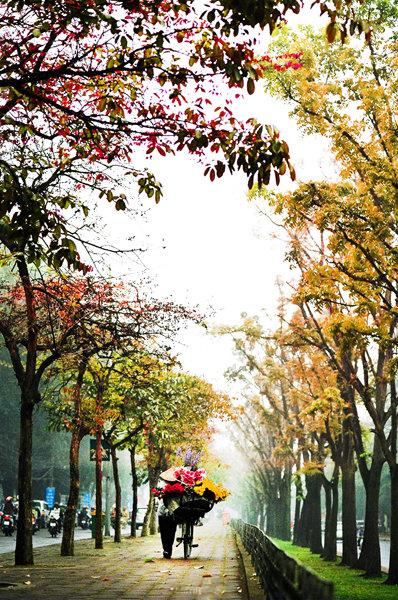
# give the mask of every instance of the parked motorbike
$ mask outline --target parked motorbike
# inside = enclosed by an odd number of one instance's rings
[[[52,538],[56,538],[58,533],[59,533],[60,529],[58,520],[53,517],[50,517],[48,524],[48,530]]]
[[[11,536],[14,532],[14,520],[12,516],[11,515],[3,514],[2,521],[2,530],[5,536]]]

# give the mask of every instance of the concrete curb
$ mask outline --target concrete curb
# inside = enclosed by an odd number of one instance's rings
[[[251,562],[251,558],[249,553],[245,549],[239,536],[236,532],[233,532],[235,539],[239,552],[244,569],[249,600],[266,600],[267,596],[266,592],[262,588],[258,578],[255,573],[254,568]]]

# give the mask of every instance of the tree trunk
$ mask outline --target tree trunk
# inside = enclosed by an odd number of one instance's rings
[[[33,424],[32,419],[34,403],[22,394],[20,413],[20,440],[18,470],[18,493],[19,499],[18,520],[16,540],[15,559],[15,565],[33,565],[32,528],[32,434]]]
[[[76,515],[79,499],[80,484],[79,465],[79,458],[80,444],[83,437],[79,430],[75,429],[72,434],[70,445],[70,482],[68,502],[64,517],[63,526],[63,534],[61,548],[61,556],[74,556],[74,535]]]
[[[282,540],[291,541],[291,529],[290,525],[291,521],[291,483],[292,475],[290,467],[285,467],[283,475],[280,478],[278,505],[278,524],[277,537]]]
[[[129,450],[130,454],[131,467],[132,481],[132,487],[133,499],[131,517],[131,537],[136,537],[137,530],[136,525],[137,516],[138,508],[138,479],[135,458],[135,450],[136,448],[134,444]]]
[[[335,465],[333,476],[331,481],[326,483],[325,487],[326,499],[326,506],[327,508],[325,522],[325,537],[323,557],[325,560],[332,561],[336,561],[337,551],[337,527],[338,505],[338,490],[339,476],[338,478],[339,469],[337,465]]]
[[[147,508],[142,529],[141,536],[144,537],[152,533],[154,520],[156,516],[154,504],[154,497],[152,489],[156,487],[159,478],[160,468],[156,467],[148,467],[149,483],[149,499]]]
[[[155,535],[156,534],[158,530],[157,523],[157,501],[154,497],[153,500],[153,505],[150,517],[149,526],[149,531],[151,535]]]
[[[96,435],[96,516],[95,514],[96,522],[96,526],[95,549],[103,549],[103,539],[102,516],[102,443],[102,432],[100,428]]]
[[[311,509],[309,525],[310,525],[310,551],[316,554],[322,554],[323,550],[322,543],[321,507],[322,476],[320,473],[309,476],[311,492]]]
[[[321,491],[323,474],[319,473],[310,475],[306,475],[305,478],[307,492],[303,502],[303,505],[297,530],[297,545],[310,548],[313,553],[322,554],[322,536],[321,513]]]
[[[389,571],[386,583],[393,585],[398,585],[398,465],[395,466],[390,468],[391,480],[391,518],[390,541]]]
[[[357,562],[357,542],[356,519],[356,500],[355,471],[353,439],[351,430],[343,424],[343,443],[342,462],[341,466],[342,472],[342,522],[343,542],[342,557],[341,564],[352,567],[356,566]]]
[[[298,539],[300,523],[300,519],[302,507],[303,492],[301,476],[296,473],[295,480],[295,510],[294,517],[293,540],[293,544],[298,545]],[[298,459],[296,466],[298,472],[300,468],[300,462]]]
[[[331,482],[328,481],[326,477],[324,477],[323,484],[325,495],[325,515],[324,538],[324,550],[321,557],[326,559],[326,555],[327,555],[330,548],[329,542],[330,534],[331,517],[332,501],[332,497]]]
[[[368,577],[381,576],[381,564],[380,549],[378,525],[380,481],[383,462],[376,459],[374,453],[371,467],[369,471],[369,475],[365,484],[366,499],[365,510],[365,520],[364,535],[361,553],[356,565],[357,569],[363,569]],[[375,442],[374,451],[378,443],[377,438],[375,438]]]
[[[37,323],[34,293],[27,264],[24,257],[20,255],[16,262],[19,274],[24,291],[26,308],[27,332],[27,338],[25,368],[22,364],[16,347],[12,345],[10,339],[6,342],[21,391],[20,424],[20,440],[18,464],[18,490],[19,510],[16,541],[15,558],[15,565],[28,565],[33,564],[32,525],[32,443],[33,421],[33,410],[35,402],[39,400],[37,375],[36,371],[37,361]]]
[[[267,505],[266,518],[266,534],[271,537],[276,537],[276,497],[274,493],[269,492]]]
[[[147,506],[147,509],[144,518],[141,534],[141,538],[149,535],[150,529],[150,519],[153,508],[153,495],[150,489],[150,494]]]
[[[111,536],[110,528],[111,530],[111,512],[110,489],[110,477],[108,474],[105,479],[105,521],[104,534],[106,538]]]
[[[121,488],[118,467],[118,460],[116,452],[116,449],[112,444],[111,449],[112,464],[115,490],[115,511],[114,534],[114,542],[118,543],[121,542]]]
[[[310,510],[311,512],[310,502],[311,498],[309,497],[308,492],[303,500],[302,507],[297,526],[296,537],[296,545],[303,547],[309,547],[310,541],[310,527],[309,523],[310,519]]]
[[[69,471],[70,469],[70,478],[68,504],[65,513],[63,525],[63,534],[61,548],[61,556],[74,556],[74,536],[76,513],[79,500],[80,482],[79,461],[80,445],[85,433],[80,425],[81,409],[81,391],[84,376],[87,366],[87,361],[85,357],[79,365],[74,392],[74,404],[75,428],[72,433],[69,456],[70,460]]]

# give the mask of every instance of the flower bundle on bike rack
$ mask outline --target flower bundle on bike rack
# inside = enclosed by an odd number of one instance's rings
[[[174,470],[175,482],[166,484],[163,488],[155,488],[153,492],[155,496],[164,500],[166,506],[172,509],[174,519],[178,522],[189,520],[196,521],[203,516],[213,508],[214,504],[226,499],[230,492],[222,485],[218,484],[206,477],[206,471],[203,469],[193,469],[189,467],[179,467]]]

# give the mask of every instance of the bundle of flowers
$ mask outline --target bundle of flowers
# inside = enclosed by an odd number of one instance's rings
[[[230,493],[222,484],[218,484],[206,477],[205,477],[200,484],[194,486],[194,492],[200,496],[204,497],[208,497],[212,500],[214,495],[214,502],[218,502],[222,501],[226,499]]]
[[[169,498],[168,502],[174,498],[177,499],[181,506],[190,506],[193,508],[197,508],[206,512],[212,508],[213,504],[225,500],[230,493],[226,488],[206,477],[206,472],[204,468],[196,469],[189,467],[179,467],[174,470],[173,476],[177,481],[173,483],[167,483],[161,488],[154,488],[152,491],[155,496],[162,499]]]

